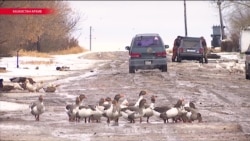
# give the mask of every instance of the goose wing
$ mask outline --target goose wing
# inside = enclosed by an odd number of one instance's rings
[[[168,106],[163,106],[159,107],[155,107],[154,110],[160,113],[163,113],[170,109],[172,109]]]

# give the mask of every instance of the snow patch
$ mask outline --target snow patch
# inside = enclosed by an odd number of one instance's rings
[[[13,111],[24,110],[28,110],[29,109],[29,105],[25,104],[11,103],[13,102],[0,101],[0,112]]]

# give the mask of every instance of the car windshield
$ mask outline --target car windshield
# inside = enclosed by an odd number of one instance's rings
[[[146,47],[150,47],[148,46],[153,47],[157,47],[162,46],[162,43],[160,38],[156,36],[137,36],[139,37],[135,37],[134,41],[134,45],[132,46],[137,47],[143,47],[141,48]]]
[[[186,40],[184,38],[181,46],[184,47],[193,48],[197,48],[201,47],[201,45],[200,40]]]

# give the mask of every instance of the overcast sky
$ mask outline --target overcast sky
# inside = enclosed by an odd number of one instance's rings
[[[90,43],[89,39],[90,25],[92,28],[92,51],[113,51],[124,50],[125,46],[129,46],[133,36],[138,33],[159,33],[163,39],[165,44],[167,44],[172,48],[174,39],[179,35],[185,36],[184,15],[184,1],[69,1],[74,10],[82,15],[81,22],[79,25],[80,30],[74,34],[79,38],[79,44],[89,50]],[[219,16],[218,9],[208,1],[186,1],[188,36],[196,37],[204,36],[206,39],[209,46],[211,43],[212,25],[219,25]]]

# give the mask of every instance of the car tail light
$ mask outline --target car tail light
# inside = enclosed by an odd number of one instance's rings
[[[184,48],[178,48],[178,52],[181,53],[185,52],[184,51]]]
[[[162,52],[159,52],[155,54],[157,57],[166,57],[167,53],[166,55],[166,51]]]
[[[140,58],[141,56],[141,54],[139,53],[130,53],[130,57],[133,58]]]
[[[203,54],[204,53],[204,49],[202,48],[200,48],[199,51],[199,53]]]

